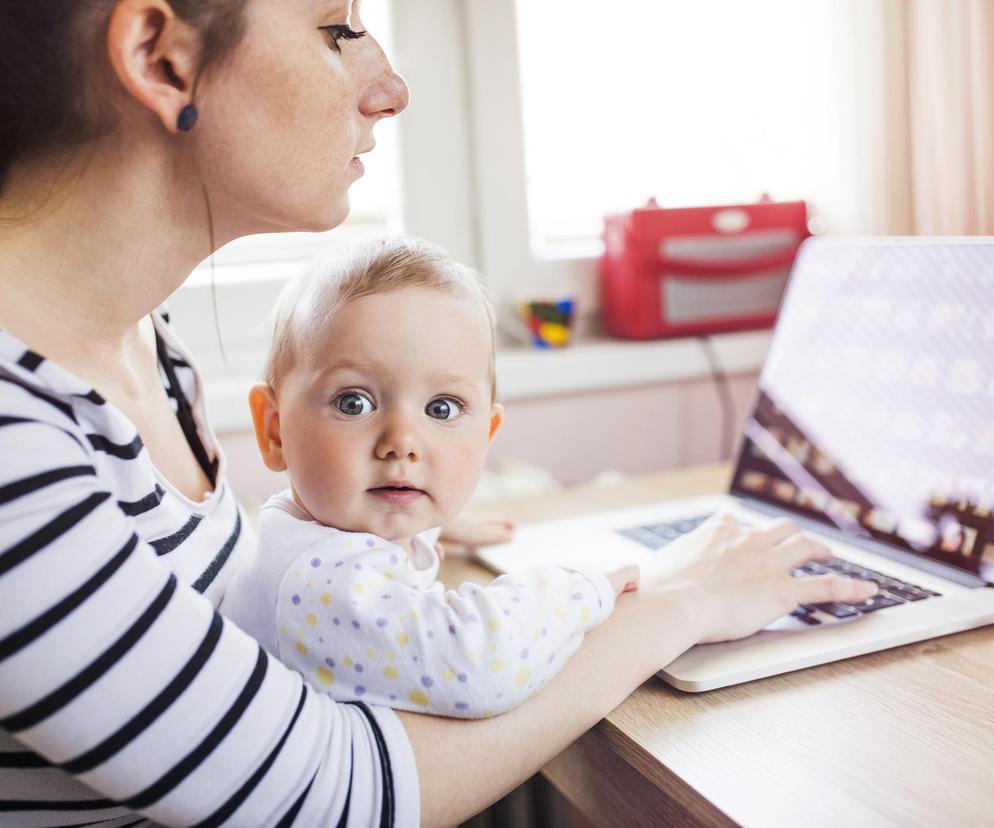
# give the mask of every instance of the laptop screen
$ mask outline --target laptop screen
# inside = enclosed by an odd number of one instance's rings
[[[732,491],[835,526],[850,535],[873,539],[977,573],[990,583],[994,577],[994,240],[876,240],[858,241],[811,240],[804,246],[794,269],[760,381],[733,478]]]

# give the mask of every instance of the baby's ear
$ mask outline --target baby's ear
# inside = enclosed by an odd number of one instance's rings
[[[504,415],[504,407],[498,403],[493,403],[489,431],[489,441],[492,441],[500,427],[503,421]]]
[[[283,454],[277,398],[269,383],[255,383],[248,396],[257,443],[265,464],[272,471],[281,472],[287,469]]]

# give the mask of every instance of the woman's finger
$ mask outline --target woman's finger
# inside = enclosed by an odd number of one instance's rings
[[[801,528],[794,522],[785,518],[780,518],[756,528],[749,530],[750,537],[762,545],[775,545],[798,533]]]
[[[781,555],[786,569],[794,569],[812,560],[825,561],[832,558],[832,554],[829,548],[811,536],[799,533],[792,536],[782,542],[775,547],[777,554]]]
[[[820,575],[793,579],[793,598],[797,604],[810,604],[840,602],[858,602],[872,597],[880,590],[875,582],[858,580],[835,575]]]

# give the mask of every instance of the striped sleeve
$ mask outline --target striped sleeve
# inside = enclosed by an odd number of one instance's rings
[[[179,581],[151,546],[136,536],[135,527],[93,465],[92,450],[66,413],[38,400],[0,417],[0,691],[0,727],[24,749],[19,755],[0,753],[7,767],[43,766],[75,777],[88,795],[76,803],[57,801],[33,790],[33,798],[13,794],[7,782],[0,782],[0,824],[51,824],[24,816],[75,809],[108,819],[134,810],[163,825],[416,825],[419,819],[417,777],[412,751],[400,723],[391,711],[336,703],[309,689],[298,675],[265,653],[253,639],[219,616],[207,599]]]

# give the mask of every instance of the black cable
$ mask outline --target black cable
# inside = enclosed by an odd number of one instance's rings
[[[715,385],[719,400],[722,424],[721,431],[722,436],[721,459],[729,459],[733,450],[735,415],[735,408],[728,378],[718,359],[710,336],[702,334],[697,337],[700,342],[709,366],[712,379]]]

